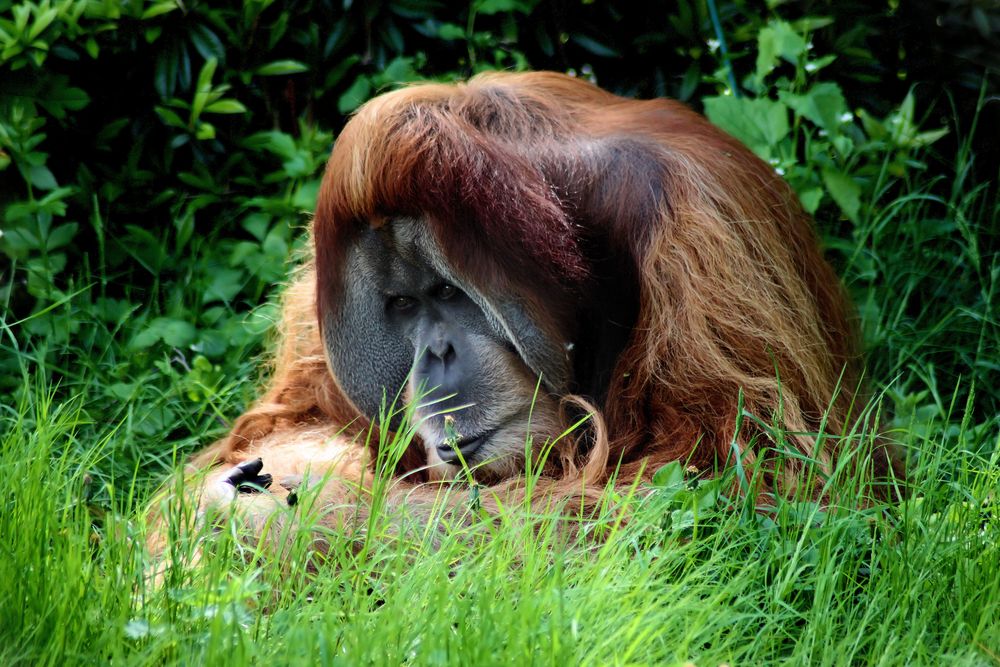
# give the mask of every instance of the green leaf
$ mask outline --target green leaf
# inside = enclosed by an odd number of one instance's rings
[[[211,82],[218,63],[216,59],[212,58],[207,60],[199,73],[195,94],[192,103],[190,117],[192,123],[199,118],[206,105],[209,101],[209,95],[212,91],[212,86]]]
[[[134,423],[136,432],[147,437],[153,437],[162,436],[164,431],[173,429],[179,421],[175,411],[163,404],[155,404],[143,413],[139,413]],[[154,626],[151,633],[156,634],[162,632],[162,626]]]
[[[212,273],[212,279],[203,295],[203,303],[209,303],[215,301],[229,302],[242,290],[245,275],[244,271],[235,269],[214,269]]]
[[[292,201],[292,205],[297,209],[303,211],[312,211],[315,209],[318,196],[320,181],[319,179],[312,179],[301,184],[293,194]]]
[[[206,61],[199,73],[197,84],[197,90],[206,92],[211,89],[211,82],[218,63],[217,59],[211,58]]]
[[[773,148],[789,134],[788,109],[783,103],[763,98],[738,98],[731,96],[718,96],[703,99],[706,115],[712,122],[742,141],[761,157],[767,159],[774,155]]]
[[[420,79],[420,75],[415,68],[413,59],[409,57],[397,57],[392,60],[384,69],[378,78],[381,83],[388,84],[414,81]]]
[[[31,42],[35,40],[40,34],[46,30],[58,14],[58,9],[51,8],[39,14],[32,25],[26,41]]]
[[[266,150],[286,160],[290,160],[297,155],[297,149],[291,135],[275,130],[256,133],[247,138],[242,144],[252,150]]]
[[[611,58],[620,56],[619,52],[583,34],[575,34],[571,36],[571,40],[590,53],[597,56]]]
[[[215,138],[216,134],[214,126],[208,123],[203,122],[199,122],[196,132],[196,139],[201,140],[209,140]]]
[[[301,62],[294,60],[280,60],[269,63],[258,68],[254,73],[261,76],[266,76],[289,75],[308,71],[308,66]]]
[[[70,222],[59,226],[53,229],[49,234],[46,240],[46,246],[47,250],[53,250],[64,246],[70,243],[75,236],[78,230],[78,223]]]
[[[789,23],[782,21],[772,21],[758,33],[758,48],[754,78],[759,85],[763,80],[777,65],[779,57],[793,64],[797,64],[799,57],[807,51],[807,42]]]
[[[106,390],[107,394],[117,399],[125,401],[133,399],[134,397],[136,385],[135,383],[127,383],[120,382],[110,385]],[[126,634],[128,631],[126,627]]]
[[[948,134],[949,130],[946,128],[942,128],[935,130],[931,130],[919,133],[914,137],[911,143],[912,146],[917,148],[927,146],[937,141]]]
[[[174,111],[164,106],[156,105],[154,110],[164,123],[169,126],[183,129],[187,127],[185,121]]]
[[[54,190],[58,185],[54,176],[51,171],[44,165],[36,165],[28,168],[26,176],[29,182],[35,187],[44,190]]]
[[[465,31],[461,26],[451,23],[444,23],[439,26],[437,34],[440,39],[448,41],[465,39],[466,35]]]
[[[141,16],[141,20],[147,20],[170,12],[178,8],[178,3],[174,0],[167,0],[169,1],[155,3],[146,9]]]
[[[262,240],[266,234],[271,220],[271,216],[265,213],[259,212],[248,214],[242,223],[242,227],[257,239]]]
[[[804,94],[798,95],[780,91],[779,96],[780,100],[785,103],[795,112],[811,121],[821,128],[832,134],[844,123],[842,119],[847,110],[847,103],[839,86],[835,83],[823,82],[813,86]]]
[[[160,340],[173,347],[186,347],[193,342],[197,334],[196,328],[189,322],[177,319],[164,317],[157,317],[146,328],[132,339],[131,344],[132,348],[148,348]]]
[[[27,26],[29,18],[30,18],[31,6],[27,4],[16,4],[11,8],[11,12],[14,14],[15,20],[14,25],[17,31],[19,37],[23,34]]]
[[[187,321],[176,319],[167,319],[161,330],[162,339],[164,343],[171,346],[180,348],[185,347],[191,344],[197,336],[197,331],[194,325]]]
[[[331,88],[339,83],[347,71],[361,59],[356,55],[352,55],[341,59],[338,63],[327,70],[323,83],[322,88],[327,89]]]
[[[799,197],[803,207],[809,214],[814,214],[818,208],[823,196],[823,190],[817,187],[813,187],[799,193]]]
[[[222,99],[205,106],[204,113],[229,114],[245,113],[247,110],[245,106],[237,100],[231,99]]]
[[[878,140],[883,138],[889,133],[881,120],[873,116],[862,108],[858,113],[865,133],[869,138]]]
[[[684,482],[684,469],[679,461],[674,461],[662,467],[655,472],[652,479],[652,485],[659,487],[664,487],[668,488],[682,485]]]
[[[67,110],[80,110],[89,104],[90,99],[84,90],[69,85],[69,78],[64,75],[56,75],[51,77],[43,93],[39,96],[38,101],[50,114],[59,119],[65,119]]]
[[[800,34],[807,34],[828,26],[833,24],[835,21],[833,17],[826,17],[809,16],[793,21],[791,25],[794,31]]]
[[[220,61],[224,61],[226,53],[226,47],[215,33],[205,23],[195,23],[190,27],[189,37],[192,44],[200,55],[206,60],[213,59]]]
[[[363,75],[359,75],[348,89],[340,97],[338,101],[338,109],[341,114],[346,114],[352,112],[369,98],[371,93],[372,88],[371,83],[367,77]]]
[[[832,169],[824,169],[822,173],[823,181],[828,192],[844,213],[851,221],[857,223],[859,218],[861,188],[850,176]]]
[[[508,12],[517,11],[528,15],[537,3],[537,0],[476,0],[475,5],[476,14],[491,15],[503,12]]]
[[[806,62],[804,66],[806,72],[813,74],[833,63],[836,60],[837,56],[831,54]]]

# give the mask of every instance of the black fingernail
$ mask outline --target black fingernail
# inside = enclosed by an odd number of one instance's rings
[[[248,479],[241,480],[237,486],[237,490],[241,493],[249,494],[258,493],[265,489],[269,488],[273,480],[272,475],[268,474],[264,474]]]
[[[244,462],[236,466],[250,475],[255,475],[260,472],[263,466],[262,458],[258,457],[256,459]]]

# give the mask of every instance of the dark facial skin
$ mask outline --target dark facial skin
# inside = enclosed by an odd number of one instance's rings
[[[478,302],[456,284],[439,255],[435,255],[427,240],[415,236],[421,227],[401,221],[377,230],[367,230],[348,258],[348,316],[327,335],[331,364],[347,394],[368,415],[378,415],[377,398],[394,396],[405,385],[404,397],[418,400],[415,417],[433,475],[449,478],[465,465],[485,475],[507,474],[524,459],[528,432],[545,435],[557,433],[555,402],[539,387],[538,376],[530,370],[498,323],[490,320]]]
[[[461,422],[470,424],[475,413],[480,426],[493,420],[483,420],[481,406],[488,402],[481,379],[487,375],[488,357],[499,353],[490,337],[491,332],[483,314],[477,305],[455,286],[444,282],[434,284],[435,274],[409,266],[403,273],[408,274],[405,281],[391,280],[398,293],[386,298],[387,319],[400,335],[410,342],[415,354],[409,383],[421,397],[422,412],[432,410],[425,419],[425,426],[434,428],[435,432],[445,433],[444,420],[447,413],[455,420],[455,412],[467,411]],[[438,457],[445,463],[458,464],[463,457],[467,463],[473,462],[479,449],[494,433],[495,429],[472,433],[456,433],[450,438],[434,443]],[[414,289],[414,283],[429,285],[426,289]]]

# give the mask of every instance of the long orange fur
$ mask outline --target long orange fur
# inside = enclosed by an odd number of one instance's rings
[[[394,215],[423,216],[455,268],[491,292],[511,291],[523,297],[545,331],[563,332],[592,270],[575,234],[581,224],[599,224],[611,244],[635,271],[639,308],[634,328],[614,367],[606,400],[599,406],[582,397],[564,396],[594,413],[587,432],[556,451],[541,486],[551,495],[596,494],[614,470],[622,484],[675,459],[709,471],[731,462],[736,449],[749,470],[759,461],[766,469],[764,493],[818,493],[801,459],[811,459],[819,472],[831,472],[842,449],[838,435],[850,430],[856,418],[861,363],[851,309],[835,273],[821,255],[812,222],[787,184],[740,143],[679,103],[667,100],[637,101],[618,97],[577,79],[553,73],[492,73],[458,84],[420,84],[381,95],[360,108],[339,137],[326,171],[313,224],[314,258],[303,268],[285,294],[281,338],[269,384],[261,399],[236,421],[230,434],[192,459],[195,468],[230,465],[258,455],[277,473],[334,465],[316,453],[333,446],[351,464],[333,466],[337,475],[357,478],[366,460],[361,436],[370,425],[344,395],[326,364],[319,321],[338,306],[342,287],[341,258],[359,226],[390,224]],[[801,455],[769,469],[774,441],[755,419],[738,420],[738,398],[742,392],[744,410],[785,433],[784,446]],[[420,481],[423,451],[416,447],[401,461],[398,497],[411,498]],[[883,475],[895,463],[887,453],[875,452],[864,462]],[[614,171],[600,168],[609,148],[638,158],[616,162]],[[496,487],[516,496],[519,480],[510,478]]]

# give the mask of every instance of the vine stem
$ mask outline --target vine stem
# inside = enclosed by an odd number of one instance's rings
[[[715,0],[706,0],[710,16],[726,69],[730,87],[735,97],[740,98],[741,94],[736,81],[734,72],[729,55],[727,44],[718,13]]]

